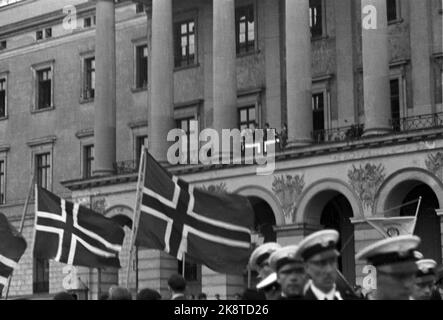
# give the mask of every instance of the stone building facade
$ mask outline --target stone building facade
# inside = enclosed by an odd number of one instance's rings
[[[350,282],[362,283],[364,266],[354,260],[355,252],[381,236],[362,221],[368,216],[413,215],[416,204],[401,206],[423,196],[416,231],[423,239],[422,252],[442,263],[443,146],[442,41],[442,2],[438,0],[310,0],[158,0],[146,1],[24,0],[0,2],[0,90],[4,95],[0,126],[1,209],[15,223],[19,223],[33,171],[38,182],[59,195],[88,205],[107,216],[132,216],[135,199],[139,150],[147,136],[151,153],[160,161],[166,160],[168,130],[180,126],[185,129],[190,120],[197,120],[200,127],[217,129],[269,124],[279,132],[287,123],[288,145],[276,153],[276,169],[272,175],[257,176],[255,166],[176,166],[168,169],[195,185],[249,196],[255,211],[260,241],[276,240],[283,244],[295,243],[312,231],[327,227],[341,232],[341,269]],[[36,262],[32,257],[34,203],[31,199],[24,231],[29,246],[13,278],[10,294],[14,296],[54,293],[60,290],[70,270],[57,263]],[[130,283],[132,290],[148,286],[167,294],[166,278],[181,268],[177,260],[160,251],[139,249],[137,257],[137,268],[131,272]],[[212,296],[232,297],[243,289],[248,280],[247,274],[224,275],[187,263],[191,293],[205,292]],[[121,258],[123,268],[119,270],[93,270],[78,268],[76,272],[89,289],[89,297],[94,299],[114,283],[125,284],[129,239],[127,235]]]

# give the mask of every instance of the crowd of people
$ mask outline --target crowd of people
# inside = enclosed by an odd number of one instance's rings
[[[257,272],[259,281],[255,288],[248,288],[242,293],[237,293],[233,299],[244,300],[353,300],[357,299],[380,300],[443,300],[443,267],[431,259],[425,259],[417,249],[421,240],[416,236],[399,236],[379,241],[361,250],[356,256],[356,260],[365,261],[376,268],[376,289],[367,290],[359,286],[351,286],[338,270],[338,259],[340,255],[337,249],[337,244],[339,240],[339,233],[334,230],[322,230],[309,235],[296,245],[282,246],[274,242],[262,244],[253,251],[249,260],[249,267]],[[174,274],[168,280],[169,296],[163,298],[158,291],[148,288],[144,288],[137,293],[135,300],[160,300],[164,299],[177,300],[208,300],[207,296],[204,292],[197,295],[187,295],[187,285],[185,280],[180,274]],[[112,286],[109,291],[101,296],[98,300],[134,300],[129,290],[123,287]],[[58,300],[75,300],[74,296],[66,292],[60,292],[53,299]],[[220,299],[220,295],[216,294],[215,299]]]

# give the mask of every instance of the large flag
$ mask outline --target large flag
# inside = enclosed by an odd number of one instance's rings
[[[182,261],[184,253],[195,262],[202,264],[217,272],[231,274],[241,273],[247,265],[251,248],[251,231],[253,227],[254,217],[253,210],[247,198],[238,195],[211,193],[195,188],[184,181],[170,174],[147,152],[144,170],[144,183],[141,199],[139,222],[135,243],[143,247],[162,250]]]
[[[0,213],[0,287],[6,286],[8,281],[8,277],[12,274],[13,270],[17,268],[18,262],[27,248],[27,244],[25,240],[11,224],[3,213]]]
[[[35,227],[34,256],[43,259],[50,259],[70,265],[91,267],[93,268],[120,267],[118,255],[122,247],[124,236],[124,230],[118,223],[88,208],[67,201],[44,189],[37,186],[36,191]]]
[[[392,237],[403,235],[413,235],[416,222],[416,216],[406,216],[402,217],[391,217],[369,218],[365,221],[377,230],[384,236],[387,238]]]

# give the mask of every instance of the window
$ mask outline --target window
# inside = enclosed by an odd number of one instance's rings
[[[183,262],[179,260],[178,263],[178,270],[177,268],[178,273],[183,275],[184,279],[187,281],[197,281],[198,279],[198,268],[197,264],[196,264],[191,261],[189,261],[187,256],[186,255],[185,261],[184,272],[184,276],[183,273]]]
[[[84,78],[85,76],[84,82],[83,99],[93,99],[95,95],[95,60],[94,56],[89,58],[84,59]]]
[[[0,78],[0,118],[2,118],[6,117],[6,112],[7,108],[6,101],[7,103],[6,97],[7,91],[7,86],[6,79],[4,78]]]
[[[315,141],[324,141],[325,119],[325,105],[324,92],[320,92],[322,93],[317,93],[312,95],[313,122],[313,126],[314,138]]]
[[[136,88],[145,88],[147,87],[148,75],[148,49],[147,45],[136,46]]]
[[[5,197],[5,162],[4,160],[0,160],[0,204],[4,204],[6,202]]]
[[[136,13],[140,13],[144,12],[144,7],[143,3],[137,3],[136,6]]]
[[[43,30],[40,30],[36,31],[36,40],[40,40],[47,39],[52,37],[52,28],[47,28]]]
[[[96,25],[96,16],[94,16],[96,15],[84,18],[84,23],[83,27],[85,28],[89,28]]]
[[[189,20],[184,22],[175,23],[175,37],[174,41],[175,45],[175,67],[180,67],[187,66],[195,64],[196,43],[195,42],[195,20]]]
[[[314,37],[321,37],[323,34],[323,0],[310,0],[310,20],[311,36]]]
[[[436,80],[436,103],[439,104],[443,103],[443,59],[439,59],[436,63],[435,71],[436,73],[435,82]]]
[[[397,132],[401,130],[400,121],[400,82],[398,78],[396,79],[391,79],[390,82],[390,90],[391,112],[391,118],[393,129],[393,130]]]
[[[49,291],[49,262],[50,261],[41,259],[35,258],[34,257],[33,274],[34,272],[33,281],[33,293],[48,293]]]
[[[35,109],[39,110],[52,107],[52,103],[52,75],[52,68],[45,68],[47,69],[38,70],[37,73],[37,108]]]
[[[136,136],[135,141],[135,160],[137,164],[137,169],[139,164],[140,163],[141,151],[142,146],[146,146],[147,140],[147,135],[144,135],[140,136]]]
[[[44,31],[40,30],[36,32],[36,40],[42,40],[43,38],[43,32]]]
[[[83,176],[84,178],[88,178],[92,177],[93,170],[94,152],[94,146],[92,145],[88,145],[83,147],[84,148],[83,153],[83,167],[84,165],[83,172]]]
[[[255,26],[254,7],[252,4],[250,5],[236,8],[236,15],[235,19],[236,23],[236,46],[237,54],[247,53],[255,50]]]
[[[239,121],[238,126],[240,130],[247,129],[255,129],[257,125],[256,120],[256,111],[255,106],[246,106],[248,107],[243,107],[238,109],[238,117]]]
[[[3,50],[5,50],[7,47],[7,41],[5,40],[1,41],[0,42],[0,51]]]
[[[52,28],[46,28],[45,31],[45,38],[51,38],[52,36]]]
[[[396,21],[400,19],[399,8],[399,4],[398,0],[386,0],[387,2],[387,16],[388,22],[392,22]]]
[[[37,183],[40,187],[50,190],[50,153],[43,153],[41,154],[37,154],[35,160],[36,175]]]
[[[187,153],[187,159],[190,159],[191,146],[190,143],[191,125],[191,121],[195,121],[195,117],[186,117],[188,118],[184,118],[176,120],[176,124],[177,128],[181,129],[186,132],[185,133],[187,137],[186,142],[186,146],[183,146],[183,148],[186,147]],[[177,150],[176,156],[177,156],[178,158],[179,154],[177,154],[180,150]]]

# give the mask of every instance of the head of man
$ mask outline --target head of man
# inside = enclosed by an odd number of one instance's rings
[[[323,231],[316,232],[305,238],[300,244],[299,252],[305,263],[305,270],[307,274],[311,279],[314,286],[323,292],[327,293],[334,289],[337,278],[337,273],[339,252],[335,249],[339,238],[338,232],[334,230],[321,230]]]
[[[177,274],[172,274],[168,280],[168,285],[172,295],[177,294],[184,294],[186,289],[186,282],[184,278],[181,275]]]
[[[290,298],[295,297],[299,297],[303,295],[307,279],[303,262],[300,256],[298,256],[298,246],[292,245],[294,246],[287,246],[280,249],[273,253],[270,258],[270,263],[271,267],[276,273],[277,282],[279,283],[282,296]]]
[[[420,240],[417,236],[399,236],[379,241],[365,248],[356,255],[356,260],[365,260],[376,267],[377,273],[377,288],[376,299],[385,300],[408,300],[412,295],[415,283],[416,273],[418,269],[416,262],[416,255],[414,250],[418,247]]]
[[[273,271],[269,264],[269,258],[271,254],[281,247],[278,243],[273,242],[269,242],[261,245],[256,248],[252,253],[249,262],[249,267],[258,273],[258,279],[262,280],[269,276]]]
[[[412,297],[416,300],[430,300],[432,296],[434,285],[436,278],[435,269],[437,264],[434,260],[430,259],[424,259],[417,261],[418,271],[416,275]]]

